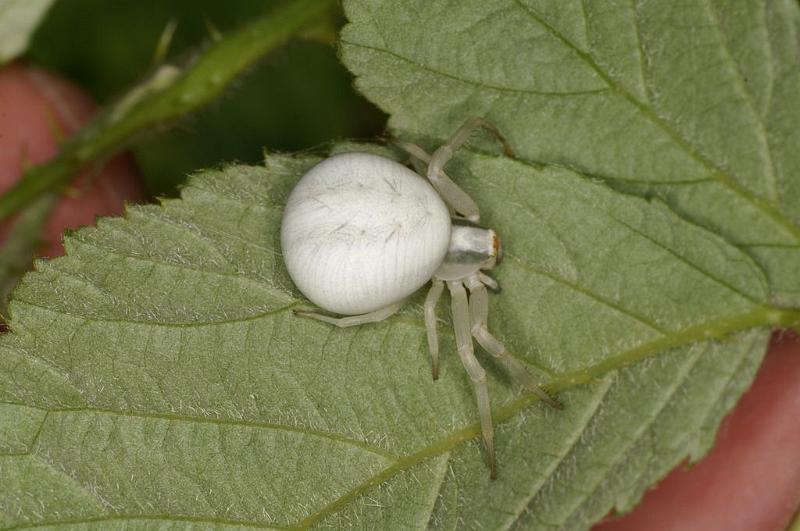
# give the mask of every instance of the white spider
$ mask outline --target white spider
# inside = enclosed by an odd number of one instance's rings
[[[426,167],[427,180],[394,160],[366,153],[350,153],[333,156],[317,164],[300,179],[288,198],[282,222],[281,239],[284,258],[289,274],[300,291],[320,308],[346,317],[334,317],[299,310],[296,314],[343,327],[381,321],[398,311],[409,296],[430,280],[432,284],[425,301],[424,310],[434,380],[438,378],[438,346],[435,307],[446,283],[451,296],[452,317],[458,354],[472,382],[478,408],[483,438],[489,457],[492,478],[497,477],[491,414],[486,374],[474,355],[472,338],[500,362],[517,381],[553,406],[561,407],[541,390],[527,370],[487,329],[488,297],[486,288],[497,289],[497,282],[482,272],[495,267],[503,255],[496,231],[478,226],[479,216],[477,204],[442,171],[445,165],[476,128],[482,127],[494,134],[508,155],[512,154],[500,132],[477,117],[467,121],[449,140],[431,155],[412,143],[397,144],[413,157],[416,168]]]

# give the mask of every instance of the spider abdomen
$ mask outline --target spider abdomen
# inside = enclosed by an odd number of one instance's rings
[[[344,315],[367,313],[400,301],[428,282],[443,260],[450,240],[451,222],[448,209],[438,194],[428,182],[406,167],[387,158],[365,153],[349,153],[333,156],[317,164],[302,177],[289,196],[283,218],[281,236],[284,259],[291,278],[302,293],[321,308]]]

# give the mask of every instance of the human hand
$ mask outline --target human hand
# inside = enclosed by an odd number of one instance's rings
[[[720,428],[715,446],[707,456],[691,468],[679,467],[645,495],[643,501],[629,515],[594,526],[593,531],[782,531],[789,525],[793,515],[800,507],[800,337],[792,333],[777,332],[753,385],[744,395]]]
[[[95,113],[96,106],[89,96],[73,84],[42,69],[17,62],[0,69],[0,194],[5,192],[23,176],[24,168],[45,162],[58,154],[60,141],[73,134]],[[145,195],[131,158],[124,155],[83,171],[59,201],[45,227],[42,236],[41,256],[57,256],[63,254],[62,237],[64,229],[93,224],[97,216],[122,214],[124,201],[141,201]],[[2,240],[9,229],[9,223],[4,223],[0,228]]]

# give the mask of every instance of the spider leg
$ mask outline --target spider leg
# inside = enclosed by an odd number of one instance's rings
[[[469,308],[466,291],[461,281],[448,281],[447,285],[450,292],[454,327],[458,353],[463,365],[470,377],[475,395],[478,408],[483,439],[489,456],[490,472],[491,479],[497,479],[496,459],[493,439],[494,435],[488,391],[487,377],[485,372],[474,355],[469,322]]]
[[[389,317],[398,311],[404,304],[405,300],[401,301],[369,313],[357,315],[341,317],[334,317],[314,312],[299,310],[294,311],[295,315],[321,321],[342,328],[350,327],[370,323],[379,322]]]
[[[435,152],[433,157],[419,146],[413,143],[395,140],[394,144],[412,156],[412,163],[417,171],[422,174],[427,174],[428,179],[448,206],[454,211],[459,213],[469,220],[475,222],[479,221],[478,207],[468,194],[455,184],[444,171],[443,167],[452,155],[451,151],[448,156],[441,152],[447,145],[441,147]],[[434,168],[434,161],[438,155],[440,160]],[[423,172],[422,165],[428,166]]]
[[[505,346],[490,333],[487,326],[488,314],[488,294],[485,286],[478,275],[473,275],[466,280],[466,284],[470,291],[469,304],[471,323],[471,333],[480,345],[503,365],[513,379],[519,383],[527,390],[532,392],[549,405],[558,409],[563,409],[562,404],[544,392],[527,369],[524,364],[509,354]]]
[[[394,144],[411,156],[411,163],[417,173],[421,175],[426,175],[428,166],[432,157],[422,148],[416,144],[410,142],[406,142],[398,140],[392,140]],[[456,211],[448,198],[444,196],[441,189],[435,183],[431,183],[443,199],[448,207],[451,217],[457,217]],[[443,173],[443,180],[449,181],[454,186],[455,186],[447,175]]]
[[[420,162],[426,165],[430,163],[431,156],[421,147],[414,143],[397,140],[392,140],[392,143],[410,155],[416,162]]]
[[[427,170],[427,176],[429,180],[445,202],[455,211],[471,222],[477,223],[480,218],[479,211],[477,205],[471,197],[449,178],[443,170],[444,165],[452,157],[452,152],[442,151],[445,145],[435,151]]]
[[[424,308],[425,320],[429,350],[432,360],[432,373],[434,381],[438,379],[439,365],[439,352],[438,337],[436,327],[436,305],[443,291],[444,286],[442,281],[435,278],[432,281],[432,285],[426,297]]]
[[[473,222],[478,222],[480,217],[478,207],[468,194],[460,188],[444,174],[444,168],[454,154],[467,140],[474,131],[480,127],[491,133],[499,142],[506,156],[513,157],[514,155],[504,136],[493,126],[478,117],[473,117],[465,122],[446,143],[439,147],[431,156],[427,174],[428,178],[446,202],[467,219]]]
[[[456,131],[445,146],[449,146],[451,153],[456,151],[464,143],[465,143],[475,130],[480,127],[493,135],[500,145],[505,155],[512,158],[516,156],[506,139],[497,128],[492,125],[481,118],[476,116],[469,119]]]
[[[481,283],[493,290],[496,291],[500,288],[496,280],[481,271],[477,271],[477,276]],[[488,315],[488,309],[487,312]]]

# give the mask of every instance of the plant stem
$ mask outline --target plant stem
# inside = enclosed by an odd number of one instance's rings
[[[99,115],[62,146],[60,154],[50,163],[33,168],[7,193],[0,198],[0,221],[23,209],[43,193],[57,190],[68,183],[74,173],[87,162],[112,155],[127,146],[134,135],[160,124],[172,121],[215,99],[231,80],[265,54],[283,43],[297,31],[328,13],[336,4],[331,0],[295,0],[262,15],[224,38],[213,43],[185,69],[164,65],[149,79],[129,92],[114,105]]]

